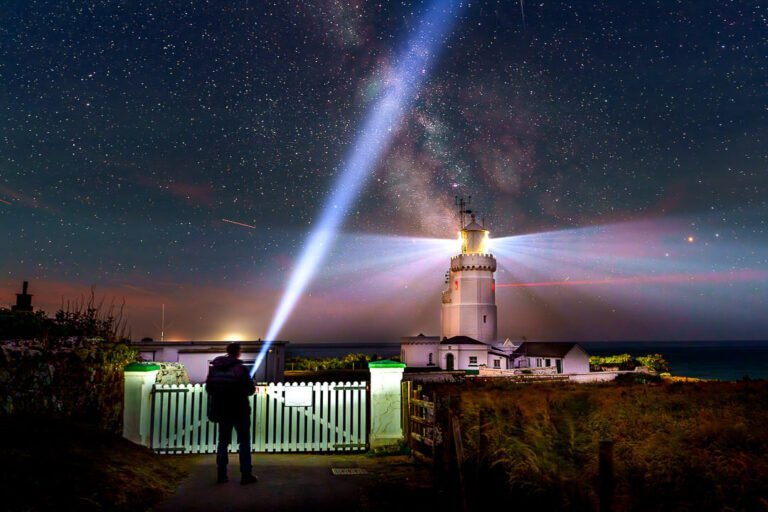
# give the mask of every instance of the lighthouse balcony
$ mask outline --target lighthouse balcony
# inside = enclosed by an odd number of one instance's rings
[[[472,270],[481,270],[494,272],[496,269],[496,260],[492,254],[461,254],[451,258],[451,271]]]

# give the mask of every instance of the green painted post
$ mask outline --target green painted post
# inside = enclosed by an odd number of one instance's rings
[[[403,439],[403,431],[401,421],[401,410],[402,376],[406,365],[395,361],[385,360],[368,362],[371,378],[371,421],[370,444],[371,448],[379,447],[397,444]]]
[[[153,363],[131,363],[124,368],[124,387],[123,436],[133,442],[149,447],[150,442],[149,438],[151,406],[151,393],[158,373],[160,369],[160,365]]]

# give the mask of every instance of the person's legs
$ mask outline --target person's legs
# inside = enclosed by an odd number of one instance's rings
[[[219,482],[227,481],[228,452],[232,437],[233,423],[232,421],[223,421],[218,423],[218,437],[217,454],[216,458],[218,473],[218,478]]]
[[[251,444],[251,440],[250,425],[251,423],[249,415],[239,417],[234,426],[234,427],[237,432],[239,447],[239,454],[240,470],[242,475],[251,475],[252,471]]]

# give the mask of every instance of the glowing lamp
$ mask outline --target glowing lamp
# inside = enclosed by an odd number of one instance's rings
[[[488,254],[489,236],[489,231],[486,230],[478,224],[474,220],[469,224],[460,232],[462,253],[467,254]]]

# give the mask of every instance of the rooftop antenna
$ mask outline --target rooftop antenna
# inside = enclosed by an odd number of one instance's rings
[[[455,196],[455,205],[459,207],[458,211],[459,215],[460,223],[460,229],[464,229],[465,225],[465,214],[472,214],[472,210],[468,209],[468,207],[471,203],[471,197],[473,196],[468,196],[466,201],[463,196]]]

